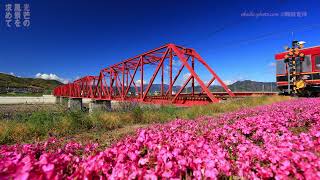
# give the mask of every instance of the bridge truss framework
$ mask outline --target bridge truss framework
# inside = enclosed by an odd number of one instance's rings
[[[194,105],[207,104],[213,102],[218,102],[223,97],[234,97],[235,95],[219,77],[215,72],[194,49],[184,47],[173,44],[168,44],[123,61],[108,67],[101,70],[98,76],[86,76],[76,80],[74,82],[59,86],[54,89],[54,95],[59,97],[82,98],[90,98],[96,100],[106,100],[129,101],[157,104],[173,104],[189,106]],[[195,67],[196,63],[201,64],[211,76],[211,80],[205,83],[200,77]],[[214,81],[217,81],[226,92],[221,93],[214,93],[210,91],[210,87]],[[176,93],[173,90],[177,83],[177,79],[182,76],[182,70],[187,70],[188,74],[177,91]],[[157,95],[151,94],[150,90],[155,83],[156,76],[160,79],[160,90]],[[152,65],[155,69],[152,73],[150,80],[145,84],[146,74],[145,68]],[[173,68],[174,59],[180,62],[180,68]],[[196,85],[201,88],[200,92],[195,90]],[[190,92],[184,91],[188,84]],[[168,72],[168,77],[165,81],[165,72]]]

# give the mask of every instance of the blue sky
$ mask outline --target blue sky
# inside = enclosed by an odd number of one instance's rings
[[[97,75],[102,68],[167,43],[173,43],[194,48],[225,81],[231,81],[247,79],[262,81],[274,81],[274,54],[282,51],[284,45],[289,45],[292,38],[292,32],[295,39],[307,41],[306,46],[319,45],[320,23],[320,2],[316,0],[299,1],[291,0],[260,0],[190,1],[172,1],[167,0],[157,1],[116,1],[92,0],[64,1],[60,0],[22,1],[13,1],[17,3],[29,3],[31,10],[31,28],[7,28],[5,22],[5,4],[14,2],[6,0],[0,3],[0,72],[13,73],[18,76],[33,77],[38,73],[53,74],[63,79],[73,80],[77,77],[88,75]],[[288,17],[279,15],[274,17],[247,17],[240,15],[245,12],[262,13],[272,13],[299,12],[308,13],[301,17]]]

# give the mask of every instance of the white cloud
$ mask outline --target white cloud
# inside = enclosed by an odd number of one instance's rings
[[[223,81],[226,85],[230,85],[238,81],[242,81],[242,79],[240,78],[232,80],[223,80]],[[219,80],[215,80],[211,85],[220,85],[218,86],[222,85],[217,81]]]
[[[192,73],[186,73],[179,76],[180,77],[182,76],[182,78],[179,78],[178,79],[175,84],[176,85],[182,86],[187,80],[191,74]],[[187,87],[191,85],[192,84],[188,83]],[[196,80],[195,81],[196,83]]]
[[[1,73],[9,75],[16,76],[13,72],[8,72],[10,73],[6,72],[0,72]]]
[[[15,74],[16,73],[11,72],[7,73],[9,72],[0,72],[1,73],[2,73],[10,75],[17,77],[21,78],[19,77],[22,77]]]
[[[222,80],[226,85],[230,85],[238,81],[241,81],[249,79],[246,75],[238,74],[234,75],[229,79],[223,80]],[[220,84],[216,79],[214,82],[214,85],[220,85]]]
[[[165,70],[164,68],[165,72],[165,73],[169,74],[170,72],[170,66],[169,65],[165,66]],[[178,66],[174,66],[173,64],[172,69],[173,73],[178,71]],[[180,67],[179,66],[179,68],[180,68]]]
[[[185,81],[190,77],[191,73],[187,73],[183,74],[183,81]]]
[[[236,82],[238,80],[225,80],[223,81],[226,85],[230,85]]]
[[[182,62],[179,60],[173,60],[172,63],[172,65],[178,67],[182,65]]]
[[[211,85],[220,85],[220,83],[216,80],[215,79]]]
[[[55,74],[49,73],[51,74],[42,73],[44,74],[40,73],[38,73],[34,76],[37,78],[49,80],[56,80],[61,82],[65,84],[69,82],[69,80],[62,78],[61,78]]]
[[[141,80],[137,80],[136,82],[135,80],[135,84],[138,86],[142,85],[141,84]],[[143,81],[143,84],[146,84],[146,81]]]

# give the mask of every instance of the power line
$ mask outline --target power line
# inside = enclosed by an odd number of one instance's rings
[[[207,35],[205,38],[198,39],[188,43],[182,44],[182,46],[189,46],[194,45],[194,44],[199,42],[202,41],[206,40],[217,34],[222,32],[230,27],[241,24],[242,23],[250,19],[245,19],[241,18],[243,19],[237,19],[237,20],[230,22],[232,23],[227,23],[223,25]],[[272,9],[274,8],[274,4],[269,4],[271,5],[263,9],[268,9],[272,8]],[[279,4],[282,6],[286,4],[287,4],[287,2],[283,2],[283,4]]]
[[[280,34],[284,33],[286,31],[279,31],[275,32],[271,32],[262,34],[253,38],[247,39],[238,40],[234,40],[223,43],[218,43],[223,45],[217,46],[219,47],[214,49],[220,49],[234,45],[244,44],[248,44],[248,43],[257,41],[266,39],[272,37],[277,36]],[[289,31],[296,32],[306,31],[312,29],[312,28],[320,26],[320,24],[313,24],[309,26],[302,26],[290,28],[287,32]]]

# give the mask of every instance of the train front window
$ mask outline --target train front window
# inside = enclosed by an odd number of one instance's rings
[[[277,60],[276,63],[276,74],[285,74],[286,72],[286,66],[283,60]]]
[[[320,56],[318,55],[316,56],[315,57],[315,66],[316,70],[320,70]]]

